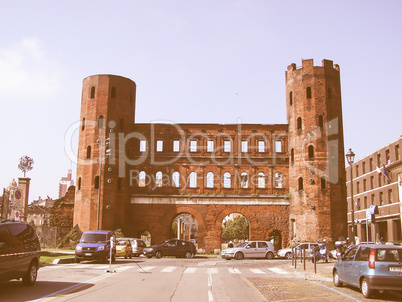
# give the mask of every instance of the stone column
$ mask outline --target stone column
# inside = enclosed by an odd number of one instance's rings
[[[30,178],[18,178],[18,190],[19,188],[22,192],[21,203],[22,203],[21,214],[22,215],[20,219],[20,220],[27,221],[28,200],[29,194]]]

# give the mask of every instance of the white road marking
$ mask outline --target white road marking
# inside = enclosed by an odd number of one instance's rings
[[[186,273],[194,273],[198,270],[197,269],[196,267],[187,267],[185,271],[183,272]]]
[[[235,274],[242,274],[239,269],[235,268],[230,268],[228,269],[230,273]]]
[[[160,271],[163,272],[169,272],[169,273],[174,271],[177,267],[173,266],[169,266]]]
[[[207,271],[208,274],[217,274],[218,272],[218,268],[208,268]]]
[[[267,269],[275,273],[280,274],[288,274],[290,273],[280,268],[272,267],[273,268],[269,268]]]
[[[250,269],[250,271],[256,274],[264,274],[266,273],[262,271],[259,269]]]
[[[210,302],[214,302],[214,300],[212,292],[212,276],[211,269],[208,269],[208,301]]]

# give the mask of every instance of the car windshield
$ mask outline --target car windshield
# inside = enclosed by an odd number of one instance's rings
[[[242,247],[242,248],[249,244],[249,242],[245,242],[238,247]]]
[[[127,241],[126,243],[126,240],[119,240],[117,243],[117,245],[126,245]]]
[[[85,243],[91,243],[106,242],[106,235],[104,234],[93,234],[95,233],[86,234],[84,233],[81,238],[80,242]]]

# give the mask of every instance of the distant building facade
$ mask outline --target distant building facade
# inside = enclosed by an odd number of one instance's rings
[[[69,169],[66,177],[62,177],[60,181],[59,182],[59,197],[57,198],[61,198],[65,196],[69,187],[74,185],[74,182],[72,178],[72,171],[73,170]]]
[[[349,238],[351,238],[352,230],[352,205],[354,208],[354,214],[356,233],[361,242],[395,241],[402,242],[402,230],[401,226],[402,214],[402,205],[401,201],[402,187],[402,164],[400,150],[402,143],[402,136],[400,138],[365,157],[355,162],[352,166],[348,166],[346,170],[347,184],[348,220]],[[350,169],[352,169],[353,181],[353,203],[351,199],[351,192]],[[373,216],[368,215],[367,210],[376,207],[378,213]],[[374,217],[374,221],[370,220]]]

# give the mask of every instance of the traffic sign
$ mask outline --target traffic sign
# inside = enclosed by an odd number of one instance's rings
[[[17,200],[20,199],[21,199],[22,195],[22,190],[19,189],[15,191],[14,196]]]

